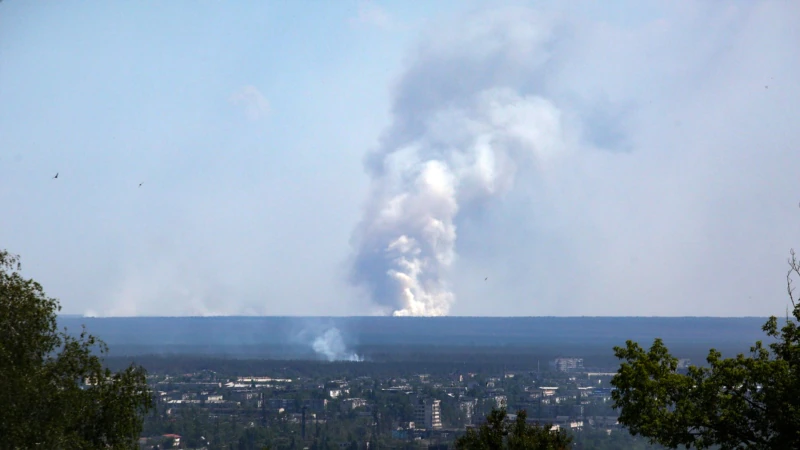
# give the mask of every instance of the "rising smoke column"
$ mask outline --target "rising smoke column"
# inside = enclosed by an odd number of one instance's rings
[[[438,316],[447,314],[456,298],[447,283],[448,273],[456,257],[457,216],[511,190],[519,166],[535,166],[563,149],[561,114],[553,103],[525,89],[529,76],[547,60],[545,48],[549,33],[536,16],[522,22],[514,10],[498,14],[479,14],[451,35],[438,36],[432,45],[422,48],[400,81],[393,108],[393,122],[382,138],[380,147],[370,155],[368,163],[371,185],[364,213],[353,239],[356,251],[352,275],[353,283],[367,288],[374,302],[385,307],[396,316]]]
[[[348,350],[345,344],[340,331],[335,327],[331,327],[315,338],[312,344],[313,351],[322,356],[329,361],[345,361],[358,362],[363,361],[363,358],[355,353]]]

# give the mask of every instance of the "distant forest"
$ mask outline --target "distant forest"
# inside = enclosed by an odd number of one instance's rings
[[[394,363],[418,363],[432,371],[439,366],[452,368],[454,364],[479,367],[505,367],[509,370],[530,370],[560,356],[582,357],[586,367],[599,369],[617,367],[612,348],[630,339],[648,346],[656,336],[662,338],[676,356],[690,359],[695,364],[703,364],[709,348],[715,348],[727,355],[745,351],[757,340],[766,338],[760,330],[765,318],[738,318],[546,317],[494,318],[450,317],[422,318],[369,317],[306,318],[296,317],[194,317],[90,318],[61,316],[58,321],[74,333],[84,326],[111,346],[110,361],[146,360],[149,369],[179,362],[191,366],[209,358],[241,360],[243,367],[262,359],[258,364],[269,365],[265,360],[288,361],[318,361],[326,358],[314,350],[312,342],[326,330],[334,327],[341,331],[342,345],[365,358],[365,365],[375,365],[370,373],[382,365],[388,368]]]

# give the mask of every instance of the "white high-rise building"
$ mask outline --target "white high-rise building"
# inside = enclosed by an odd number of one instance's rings
[[[583,358],[562,358],[557,358],[551,363],[557,371],[564,372],[569,372],[581,370],[583,369]]]
[[[423,424],[425,429],[434,430],[442,429],[440,400],[428,399],[420,401],[415,407],[415,421],[418,427]]]
[[[464,414],[467,425],[471,425],[473,417],[477,403],[477,399],[464,399],[460,401],[459,406],[461,410]]]

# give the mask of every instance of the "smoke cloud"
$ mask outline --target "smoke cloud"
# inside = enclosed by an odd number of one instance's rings
[[[319,355],[324,357],[328,361],[347,361],[358,362],[363,361],[363,358],[355,353],[348,350],[345,344],[340,331],[335,327],[331,327],[314,339],[312,346],[313,350]]]
[[[448,283],[448,273],[456,258],[457,231],[456,218],[497,199],[511,190],[520,166],[541,166],[566,150],[561,111],[551,101],[536,95],[528,95],[504,85],[520,71],[519,64],[536,66],[546,59],[544,44],[549,31],[531,14],[530,21],[510,20],[512,16],[507,12],[491,17],[464,42],[446,36],[434,47],[422,50],[403,78],[395,97],[393,122],[385,134],[380,147],[370,158],[371,187],[363,217],[355,234],[356,255],[352,281],[368,288],[372,299],[396,316],[438,316],[447,315],[456,298]],[[422,76],[436,73],[431,64],[466,68],[460,80]],[[507,41],[523,39],[526,45],[506,45]]]
[[[799,2],[776,1],[564,2],[537,2],[531,10],[503,0],[489,4],[424,2],[415,8],[369,7],[356,26],[332,9],[263,8],[249,3],[236,11],[205,6],[189,17],[140,26],[148,13],[107,9],[125,31],[109,36],[102,20],[73,6],[48,18],[24,12],[26,1],[0,15],[4,65],[0,81],[0,116],[16,124],[0,134],[0,200],[9,212],[0,221],[2,244],[23,257],[24,270],[64,303],[63,312],[102,316],[447,314],[468,316],[573,315],[762,316],[785,310],[785,252],[797,244],[800,95]],[[335,325],[347,341],[352,336],[344,323],[325,322],[291,342],[313,354],[313,341]],[[264,17],[301,19],[290,31],[264,27]],[[35,16],[43,32],[26,35]],[[334,27],[320,33],[320,19]]]

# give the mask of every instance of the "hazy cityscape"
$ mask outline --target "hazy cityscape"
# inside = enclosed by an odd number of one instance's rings
[[[62,317],[61,323],[75,329],[79,323],[106,337],[117,350],[107,360],[111,367],[122,368],[132,360],[148,369],[148,385],[154,390],[156,406],[146,418],[140,447],[215,448],[260,449],[264,446],[289,449],[452,448],[456,438],[484,422],[492,408],[506,408],[513,418],[516,411],[525,409],[529,423],[552,424],[554,429],[566,429],[575,439],[575,448],[602,448],[662,449],[643,438],[634,438],[616,421],[620,413],[612,408],[610,381],[620,365],[609,349],[624,342],[623,336],[647,342],[660,335],[679,352],[677,369],[684,373],[690,364],[702,364],[710,346],[731,353],[745,351],[750,342],[759,338],[759,318],[423,318],[335,317],[99,318]]]
[[[558,358],[547,362],[541,370],[526,372],[479,373],[454,371],[448,374],[400,373],[393,377],[362,376],[342,379],[335,376],[348,370],[343,367],[317,369],[330,375],[283,377],[279,370],[274,376],[228,376],[209,370],[176,375],[152,375],[148,381],[157,393],[157,406],[153,416],[146,421],[145,435],[140,442],[144,447],[161,444],[168,438],[187,448],[199,448],[217,442],[234,442],[241,448],[255,448],[266,436],[275,447],[304,448],[327,448],[331,443],[342,448],[400,448],[449,444],[468,427],[482,423],[491,407],[528,410],[530,421],[549,423],[576,433],[585,432],[596,440],[598,434],[625,433],[616,422],[617,415],[610,406],[610,379],[614,372],[591,372],[584,369],[582,358]],[[207,425],[197,427],[198,420]]]
[[[71,0],[47,1],[0,0],[0,450],[401,450],[523,450],[800,449],[800,261],[794,249],[800,244],[800,0],[336,0],[269,0],[241,2]]]

